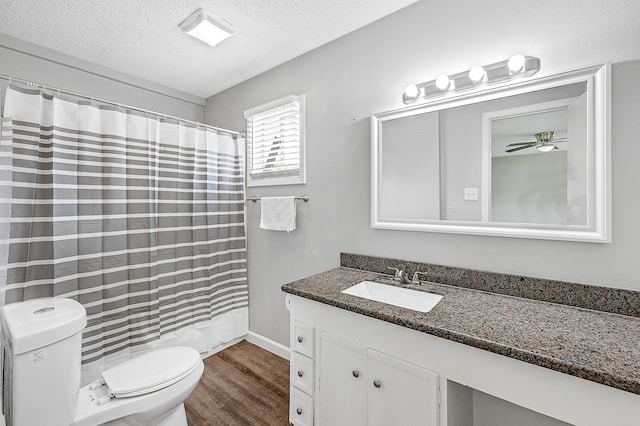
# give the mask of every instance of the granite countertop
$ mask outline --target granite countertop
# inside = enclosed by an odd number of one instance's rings
[[[471,346],[640,395],[640,318],[610,313],[428,282],[402,286],[442,294],[443,298],[429,313],[423,313],[344,294],[341,291],[364,279],[380,281],[381,273],[339,267],[335,269],[284,285],[281,289],[285,292]]]

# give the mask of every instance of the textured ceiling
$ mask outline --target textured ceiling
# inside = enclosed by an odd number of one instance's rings
[[[205,98],[252,77],[415,2],[417,0],[116,0],[0,0],[0,33],[188,93]],[[182,33],[177,25],[186,17],[199,7],[232,23],[238,31],[236,35],[213,48]]]

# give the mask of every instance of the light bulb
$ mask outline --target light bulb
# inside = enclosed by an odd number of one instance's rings
[[[511,56],[507,64],[511,74],[516,74],[524,70],[525,62],[525,56],[521,54],[514,54],[516,55]]]
[[[479,66],[475,66],[470,69],[468,76],[474,84],[476,84],[480,82],[484,79],[485,75],[485,71],[483,67]]]
[[[548,142],[544,142],[536,147],[537,150],[543,152],[548,152],[553,150],[554,148],[555,150],[555,145],[552,143]]]
[[[416,85],[414,84],[410,84],[406,86],[404,93],[406,97],[412,99],[416,99],[419,97],[420,91]]]
[[[446,75],[441,75],[435,80],[435,84],[437,88],[441,91],[446,91],[450,86],[450,80],[448,76]]]

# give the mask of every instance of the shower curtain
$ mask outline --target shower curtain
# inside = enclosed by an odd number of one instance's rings
[[[203,351],[248,333],[248,311],[243,166],[238,144],[231,136],[206,127],[134,110],[11,83],[7,89],[0,145],[0,242],[0,304],[47,296],[66,297],[77,300],[87,309],[88,323],[83,333],[83,382],[89,381],[99,370],[129,357],[131,353],[165,345],[186,344]]]

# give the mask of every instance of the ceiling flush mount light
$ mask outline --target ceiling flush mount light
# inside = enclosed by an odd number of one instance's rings
[[[194,37],[213,47],[234,34],[235,30],[231,24],[220,18],[206,14],[203,9],[198,9],[179,24],[181,30]]]
[[[428,98],[448,93],[462,91],[513,79],[527,77],[536,73],[540,68],[540,61],[538,58],[526,56],[521,54],[516,54],[507,60],[483,66],[475,66],[469,70],[450,75],[441,75],[435,80],[422,83],[412,84],[408,85],[403,96],[403,102],[407,104],[415,102],[421,99]],[[410,92],[406,91],[411,88]]]

